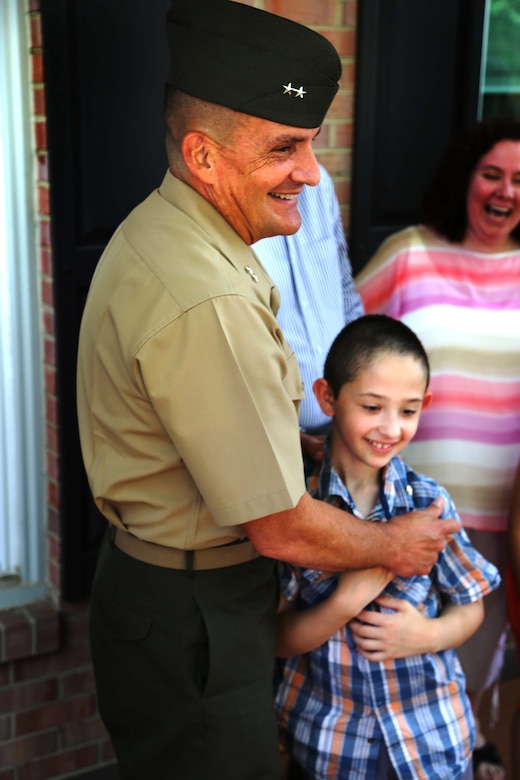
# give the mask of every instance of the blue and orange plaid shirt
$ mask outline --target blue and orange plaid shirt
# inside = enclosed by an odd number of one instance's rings
[[[287,749],[310,775],[318,780],[336,779],[361,780],[374,777],[382,741],[386,744],[394,768],[400,780],[454,780],[462,775],[470,760],[474,742],[474,722],[465,689],[465,679],[455,651],[449,650],[381,662],[371,662],[358,654],[347,624],[315,651],[286,660],[277,690],[276,706],[283,741]],[[443,603],[464,604],[478,600],[500,585],[500,577],[496,569],[473,548],[462,528],[449,541],[429,575],[407,578],[395,577],[385,588],[384,594],[407,600],[431,618],[439,616]],[[434,480],[413,472],[398,455],[391,460],[382,476],[380,501],[366,521],[385,522],[394,516],[428,506],[439,495],[444,498],[443,518],[459,518],[451,498]],[[281,589],[284,595],[303,610],[327,598],[336,587],[337,575],[322,578],[322,572],[280,564]],[[311,495],[360,516],[347,489],[333,470],[327,446],[325,460],[307,482]]]

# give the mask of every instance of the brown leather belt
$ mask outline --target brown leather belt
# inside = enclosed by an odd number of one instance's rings
[[[114,527],[112,534],[112,540],[116,547],[133,558],[157,566],[180,570],[208,570],[229,567],[255,559],[260,555],[248,539],[217,547],[198,550],[184,550],[159,545],[145,541]]]

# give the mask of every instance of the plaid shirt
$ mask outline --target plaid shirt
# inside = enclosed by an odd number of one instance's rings
[[[381,741],[385,742],[395,770],[400,779],[435,780],[442,778],[454,780],[462,775],[470,760],[474,742],[474,722],[465,689],[465,680],[455,651],[451,650],[380,662],[367,661],[357,653],[350,630],[347,624],[315,651],[286,660],[275,703],[286,748],[307,771],[318,780],[341,778],[364,780],[375,776]],[[445,601],[461,605],[478,600],[498,586],[500,579],[497,570],[472,547],[465,532],[461,530],[451,538],[429,575],[407,578],[395,577],[385,588],[384,594],[407,600],[431,618],[438,616]],[[454,505],[446,491],[432,480],[411,470],[400,457],[394,457],[385,469],[379,503],[366,520],[383,523],[393,516],[429,506],[436,496],[441,495],[445,503],[442,518],[458,518]],[[280,571],[282,593],[302,609],[315,605],[328,597],[337,585],[337,574],[320,580],[321,572],[281,564]],[[348,491],[332,468],[328,451],[318,474],[309,478],[308,488],[311,495],[339,506],[359,516]]]

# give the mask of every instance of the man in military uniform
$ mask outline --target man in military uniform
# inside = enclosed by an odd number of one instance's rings
[[[298,423],[298,405],[303,393],[297,362],[276,321],[279,295],[249,245],[265,236],[294,233],[299,227],[298,193],[320,179],[312,145],[338,87],[341,60],[327,39],[292,21],[228,0],[177,0],[166,17],[170,59],[166,93],[168,171],[162,183],[118,228],[98,265],[83,314],[78,357],[78,410],[82,449],[92,493],[111,530],[101,552],[91,606],[91,637],[100,713],[110,733],[123,780],[253,780],[275,780],[280,772],[271,690],[277,598],[276,558],[327,570],[383,565],[403,575],[428,571],[456,522],[437,520],[438,508],[384,525],[363,523],[328,505],[312,500],[305,489]]]

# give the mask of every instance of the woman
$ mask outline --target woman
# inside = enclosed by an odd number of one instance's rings
[[[479,123],[456,138],[446,150],[423,204],[423,224],[405,229],[386,240],[356,280],[367,313],[381,312],[404,321],[415,331],[428,350],[432,369],[432,403],[423,415],[416,438],[404,455],[414,468],[435,478],[451,493],[473,545],[498,567],[504,581],[507,555],[507,515],[516,463],[520,454],[520,121],[501,118]],[[473,754],[476,780],[501,780],[505,775],[495,748],[484,740],[477,718],[482,694],[498,680],[502,665],[507,622],[505,588],[503,584],[485,600],[486,617],[481,628],[459,650],[477,726],[477,748]]]

